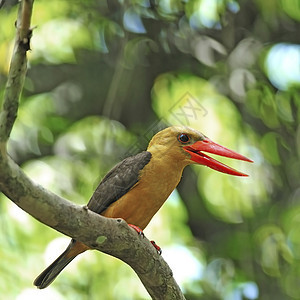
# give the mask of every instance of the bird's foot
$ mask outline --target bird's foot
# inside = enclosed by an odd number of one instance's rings
[[[142,229],[137,226],[132,224],[128,224],[129,226],[135,230],[138,234],[144,238],[145,236]],[[155,243],[156,242],[152,240],[151,242],[150,240],[151,243],[157,251],[157,252],[160,256],[162,253],[162,249]]]
[[[151,242],[150,240],[151,243],[157,251],[157,252],[160,256],[162,254],[162,250],[161,247],[160,247],[155,243],[156,242],[152,240]]]
[[[142,229],[137,226],[132,224],[128,224],[129,226],[135,230],[138,234],[144,238],[145,236]]]

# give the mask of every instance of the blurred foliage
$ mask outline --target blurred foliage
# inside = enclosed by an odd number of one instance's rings
[[[152,135],[162,127],[171,124],[183,124],[199,129],[212,139],[253,159],[254,165],[236,162],[228,162],[233,166],[249,174],[249,178],[235,178],[198,166],[185,170],[182,182],[146,230],[146,236],[156,239],[188,299],[262,299],[267,300],[300,299],[299,285],[300,281],[300,171],[300,93],[300,9],[298,0],[279,0],[261,1],[239,0],[149,1],[57,0],[49,1],[41,0],[34,3],[33,24],[37,26],[34,30],[29,57],[29,68],[16,124],[12,133],[9,148],[10,155],[22,166],[27,174],[47,188],[79,204],[85,204],[102,176],[118,161],[145,148]],[[148,295],[132,270],[120,261],[99,253],[86,253],[72,263],[49,289],[40,291],[32,287],[33,278],[68,244],[67,239],[28,216],[1,195],[0,208],[1,245],[0,252],[0,292],[7,299],[147,299]],[[3,95],[14,38],[14,22],[16,18],[16,1],[5,0],[0,12],[0,96]]]

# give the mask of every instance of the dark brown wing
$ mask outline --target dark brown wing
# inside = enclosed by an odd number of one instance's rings
[[[139,178],[139,174],[142,169],[148,164],[151,158],[151,153],[146,151],[145,151],[133,156],[125,159],[117,165],[110,171],[107,174],[100,183],[96,189],[87,205],[89,209],[95,212],[100,214],[114,202],[125,194],[138,182]]]

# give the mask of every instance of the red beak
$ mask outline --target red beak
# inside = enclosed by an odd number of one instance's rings
[[[215,170],[232,175],[239,176],[248,176],[248,175],[238,171],[210,157],[202,152],[203,151],[214,154],[230,158],[247,161],[252,163],[253,161],[244,156],[239,154],[216,143],[207,138],[203,139],[205,140],[195,142],[194,144],[188,146],[184,146],[183,149],[191,155],[191,160],[195,162],[209,167]]]

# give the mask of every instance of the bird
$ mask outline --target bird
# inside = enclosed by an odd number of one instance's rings
[[[109,218],[121,218],[140,233],[144,230],[150,221],[180,182],[183,170],[187,165],[196,164],[206,166],[217,171],[236,176],[249,176],[246,174],[238,171],[212,158],[204,153],[209,153],[243,161],[254,162],[248,158],[214,142],[197,130],[186,126],[170,126],[156,133],[148,144],[147,150],[126,158],[111,169],[98,185],[87,205],[87,209]],[[34,280],[34,285],[41,289],[46,288],[75,257],[90,248],[82,242],[72,239],[64,252]],[[155,248],[160,249],[154,242]]]

